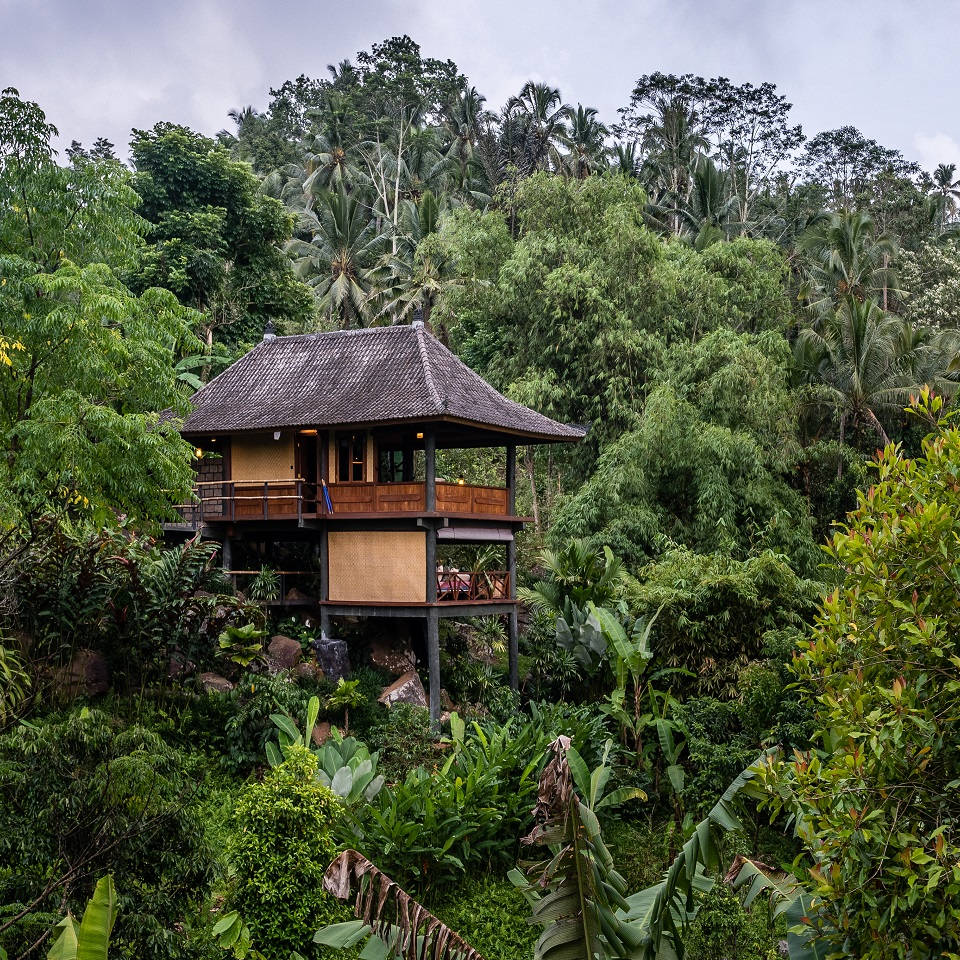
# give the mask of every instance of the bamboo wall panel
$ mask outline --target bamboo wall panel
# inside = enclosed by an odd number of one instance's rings
[[[330,531],[328,535],[329,599],[340,602],[400,602],[421,603],[426,601],[426,534],[420,531]]]
[[[272,434],[264,434],[249,438],[234,437],[232,442],[231,461],[231,478],[236,481],[254,481],[294,479],[294,439],[292,435],[281,435],[280,440],[274,440]]]

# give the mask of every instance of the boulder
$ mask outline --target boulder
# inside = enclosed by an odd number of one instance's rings
[[[407,637],[405,644],[379,638],[372,641],[370,651],[370,661],[373,665],[385,670],[398,678],[415,668],[416,659]]]
[[[91,696],[105,693],[109,688],[109,672],[105,658],[99,652],[88,649],[80,649],[75,652],[69,664],[57,670],[55,676],[56,683],[66,697],[73,698],[79,696]]]
[[[427,707],[427,700],[424,688],[418,673],[414,670],[410,670],[384,689],[377,700],[387,706],[391,706],[396,703],[406,703],[421,707]]]
[[[205,672],[200,674],[200,680],[206,693],[228,693],[234,689],[234,684],[222,676],[212,672]]]
[[[293,673],[295,677],[299,679],[320,680],[324,678],[324,673],[315,662],[309,661],[302,661],[294,668]]]
[[[302,648],[300,642],[287,636],[278,634],[271,638],[267,651],[268,656],[278,669],[285,670],[291,670],[300,663],[302,656]]]
[[[329,739],[331,732],[331,725],[329,721],[323,721],[316,724],[313,730],[312,739],[315,746],[321,746]]]
[[[351,670],[347,643],[343,640],[337,640],[323,636],[313,642],[316,651],[317,661],[326,678],[335,683],[341,678],[346,678]]]

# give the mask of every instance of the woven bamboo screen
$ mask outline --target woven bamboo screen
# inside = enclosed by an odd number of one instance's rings
[[[294,441],[292,435],[282,435],[279,440],[274,440],[272,434],[263,434],[248,439],[235,437],[232,442],[231,455],[231,476],[234,481],[256,481],[290,479],[294,479]]]
[[[426,602],[426,539],[423,531],[331,531],[328,535],[329,561],[329,596],[331,600],[347,602]]]

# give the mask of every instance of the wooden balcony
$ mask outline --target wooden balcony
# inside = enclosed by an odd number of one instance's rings
[[[255,481],[209,481],[195,484],[196,502],[176,507],[183,522],[172,526],[198,526],[203,522],[237,522],[263,520],[298,521],[328,517],[358,518],[400,516],[426,513],[426,485],[422,482],[396,483],[357,483],[331,484],[326,487],[329,504],[322,488],[302,480],[285,480]],[[440,515],[494,519],[508,516],[508,490],[504,488],[442,482],[436,482],[436,513]]]

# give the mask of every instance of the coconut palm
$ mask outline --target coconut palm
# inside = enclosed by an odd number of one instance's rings
[[[637,154],[636,144],[632,141],[627,143],[618,143],[614,145],[612,156],[612,168],[615,173],[631,178],[638,178],[640,169],[640,164]]]
[[[381,266],[381,258],[389,242],[389,234],[378,231],[376,220],[370,217],[368,209],[356,195],[350,195],[342,191],[321,193],[317,198],[316,211],[303,211],[300,224],[313,235],[309,243],[296,238],[288,243],[287,250],[294,259],[296,273],[314,289],[320,311],[346,329],[354,324],[363,325],[371,315],[371,303],[378,292],[378,272]]]
[[[885,308],[891,295],[896,295],[896,272],[891,265],[898,249],[893,237],[878,230],[871,216],[867,212],[842,210],[818,221],[799,239],[798,248],[806,255],[805,276],[799,293],[816,316],[830,314],[847,296],[862,301],[871,297]]]
[[[597,110],[578,104],[575,110],[571,110],[569,116],[569,125],[560,137],[561,143],[566,147],[568,152],[558,159],[557,166],[570,177],[583,178],[594,172],[604,169],[606,165],[607,148],[605,142],[609,130],[598,119]]]
[[[655,113],[644,133],[642,144],[644,159],[641,176],[649,193],[653,210],[661,212],[664,227],[670,232],[677,234],[683,232],[683,222],[680,211],[687,205],[693,186],[693,174],[705,155],[710,145],[702,132],[699,116],[683,98],[659,98],[655,103]]]
[[[947,209],[951,214],[957,211],[957,202],[960,198],[960,179],[956,179],[956,164],[950,164],[939,164],[933,174],[933,181],[937,191],[945,199]]]
[[[724,236],[730,224],[737,198],[730,192],[728,178],[709,158],[703,157],[693,172],[691,188],[686,204],[679,212],[687,233],[696,237],[695,246],[701,249]]]
[[[841,443],[848,426],[867,425],[886,444],[890,440],[882,421],[893,415],[899,414],[908,403],[910,395],[926,382],[942,391],[953,392],[955,374],[949,372],[951,354],[942,350],[943,345],[928,332],[916,329],[895,316],[884,312],[872,298],[862,299],[848,292],[819,328],[803,327],[796,340],[794,358],[799,378],[810,387],[810,407],[831,409],[838,420]]]
[[[517,96],[510,99],[506,106],[506,113],[518,122],[523,146],[521,153],[522,163],[516,164],[524,173],[549,168],[551,160],[565,133],[565,125],[570,113],[569,106],[562,103],[559,90],[548,85],[528,81]]]
[[[424,239],[437,231],[446,204],[427,189],[418,201],[405,200],[400,220],[400,235],[397,239],[397,252],[384,258],[376,320],[397,323],[408,322],[416,310],[420,310],[423,321],[429,326],[431,310],[450,275],[449,264],[437,248],[426,249],[421,245]]]
[[[476,181],[479,169],[477,150],[488,115],[484,108],[485,98],[477,92],[476,88],[471,86],[462,92],[457,98],[447,105],[443,113],[443,127],[448,142],[444,152],[452,180],[459,189],[470,191],[470,185]]]

